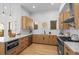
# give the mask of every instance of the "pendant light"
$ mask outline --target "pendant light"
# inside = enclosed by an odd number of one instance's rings
[[[2,7],[3,7],[2,15],[4,15],[5,14],[4,9],[4,2]]]
[[[12,18],[11,9],[11,4],[10,7],[10,16],[9,14],[10,20]]]
[[[10,7],[10,11],[9,18],[9,32],[11,35],[11,22],[12,18],[11,11],[11,5],[8,7]]]

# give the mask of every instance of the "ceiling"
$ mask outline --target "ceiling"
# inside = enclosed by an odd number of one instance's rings
[[[49,3],[24,3],[23,5],[22,3],[22,8],[23,8],[29,12],[32,13],[42,12],[49,11],[59,11],[61,4],[62,3],[51,3],[53,4]],[[32,7],[35,6],[35,8]]]

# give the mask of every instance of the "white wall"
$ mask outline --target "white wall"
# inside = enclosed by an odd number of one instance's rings
[[[45,22],[47,23],[47,28],[45,29],[47,33],[50,31],[53,33],[51,34],[58,34],[58,12],[54,11],[50,11],[46,12],[38,13],[32,14],[31,18],[32,16],[33,20],[33,21],[38,23],[38,30],[34,30],[33,33],[37,34],[36,33],[40,34],[38,33],[42,34],[44,29],[42,26],[42,23]],[[55,30],[50,30],[50,21],[52,20],[57,20],[57,29]]]
[[[4,8],[6,5],[6,9],[4,9],[5,13],[6,14],[2,15],[3,9],[3,4],[0,4],[0,23],[3,23],[4,25],[4,36],[6,39],[5,40],[9,39],[8,38],[8,31],[9,25],[8,24],[10,20],[12,26],[11,27],[12,31],[18,33],[22,32],[21,31],[21,16],[29,16],[29,13],[23,9],[21,8],[21,4],[15,4],[17,3],[13,4],[4,4]],[[12,17],[10,18],[9,14],[10,16],[10,8],[11,6],[11,11]]]

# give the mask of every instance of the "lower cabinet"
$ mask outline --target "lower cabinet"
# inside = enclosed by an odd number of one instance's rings
[[[20,51],[24,51],[22,50],[29,46],[29,42],[28,37],[24,37],[20,39],[19,43],[19,47]]]
[[[0,55],[4,55],[5,53],[5,44],[4,43],[0,43]]]
[[[43,43],[45,44],[49,44],[49,36],[47,35],[43,35]]]
[[[33,35],[32,38],[32,42],[37,43],[43,43],[43,36],[41,35]]]
[[[20,53],[32,43],[30,43],[31,41],[31,35],[30,38],[27,36],[25,37],[19,38],[19,45],[7,51],[7,48],[6,51],[6,55],[16,55]],[[30,41],[29,42],[29,40],[30,40]]]
[[[56,37],[58,36],[54,35],[49,35],[49,38],[48,43],[52,45],[57,45],[57,38]]]
[[[64,45],[64,55],[73,55],[74,53],[73,52],[68,46]]]
[[[37,34],[32,36],[32,41],[33,43],[37,43],[48,44],[53,45],[57,45],[57,42],[56,35],[43,35]]]

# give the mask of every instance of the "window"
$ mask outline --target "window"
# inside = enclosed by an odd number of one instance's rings
[[[51,30],[56,29],[56,25],[57,21],[50,21],[50,28]]]

